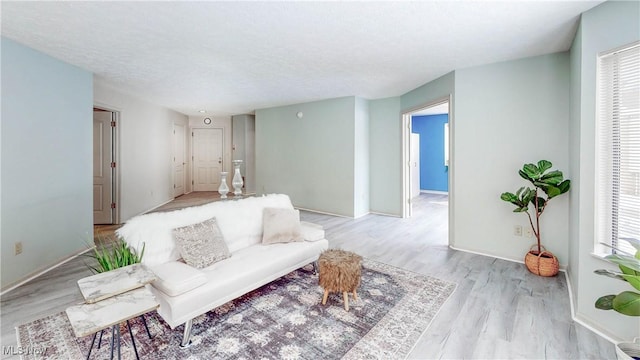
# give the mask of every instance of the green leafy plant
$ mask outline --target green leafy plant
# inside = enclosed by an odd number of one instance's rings
[[[640,291],[640,240],[631,238],[621,238],[630,243],[636,250],[635,255],[628,254],[614,247],[616,254],[606,255],[605,260],[618,265],[620,272],[606,270],[604,269],[595,270],[595,274],[606,276],[627,282],[636,290]],[[615,295],[606,295],[598,298],[595,304],[596,308],[604,310],[614,310],[622,314],[630,316],[640,316],[640,293],[632,291],[625,291]]]
[[[87,255],[97,261],[97,266],[92,266],[86,265],[95,273],[101,273],[133,264],[140,263],[143,257],[145,248],[145,243],[139,255],[120,238],[116,238],[114,243],[110,245],[102,245],[93,247],[93,254]]]
[[[540,217],[546,208],[550,200],[569,191],[570,187],[570,180],[563,178],[563,173],[558,170],[550,170],[552,166],[552,162],[545,160],[541,160],[536,164],[525,164],[522,169],[518,171],[519,175],[532,184],[533,188],[525,187],[521,187],[515,194],[510,192],[505,192],[501,194],[501,199],[516,206],[514,212],[527,214],[533,232],[537,240],[538,254],[542,251],[541,247],[540,224]],[[533,217],[530,211],[530,205],[532,207]]]

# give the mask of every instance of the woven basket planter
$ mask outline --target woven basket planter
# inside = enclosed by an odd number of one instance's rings
[[[525,264],[528,270],[533,273],[540,276],[549,277],[557,275],[559,268],[559,263],[557,258],[550,252],[545,249],[544,246],[541,246],[542,251],[540,253],[533,248],[537,248],[537,245],[533,245],[525,257]]]

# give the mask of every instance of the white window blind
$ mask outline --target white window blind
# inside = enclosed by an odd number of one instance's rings
[[[598,71],[598,98],[597,157],[596,162],[597,174],[597,202],[596,215],[597,233],[596,241],[615,247],[631,254],[635,253],[635,249],[622,239],[628,237],[640,239],[640,42],[599,56]]]

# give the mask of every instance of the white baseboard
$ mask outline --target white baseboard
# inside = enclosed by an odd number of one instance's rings
[[[0,292],[0,296],[2,296],[9,292],[30,281],[52,270],[85,253],[93,249],[91,248],[87,248],[78,251],[66,257],[64,257],[53,265],[42,268],[39,269],[22,279],[9,285],[4,289]]]
[[[458,248],[452,245],[449,245],[450,248],[454,250],[470,253],[483,256],[495,258],[507,261],[524,264],[524,260],[509,258],[493,254],[480,252],[472,250],[460,248]],[[566,265],[560,265],[560,271],[566,271]]]
[[[427,190],[420,190],[420,193],[435,194],[443,195],[447,195],[450,193],[446,191]]]
[[[294,205],[294,209],[295,208],[299,210],[302,210],[310,212],[328,215],[339,217],[348,218],[352,219],[355,218],[350,216],[338,214],[327,212],[311,209],[300,207]]]
[[[142,215],[150,212],[158,208],[171,202],[176,199],[172,199],[168,200],[147,210],[137,214],[136,216]]]
[[[396,214],[387,213],[381,212],[371,211],[368,213],[372,214],[385,216],[401,218],[403,216]]]
[[[605,339],[611,343],[616,344],[622,340],[616,338],[612,335],[603,330],[598,328],[595,324],[592,324],[587,320],[577,316],[576,311],[574,304],[574,296],[569,275],[567,271],[564,271],[565,277],[567,284],[569,295],[570,307],[572,320],[581,325]]]

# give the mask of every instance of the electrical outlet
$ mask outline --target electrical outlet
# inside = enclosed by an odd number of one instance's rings
[[[529,238],[533,237],[533,233],[532,229],[528,228],[527,228],[524,233],[525,237]]]
[[[522,226],[520,225],[515,225],[513,229],[513,232],[515,236],[522,236]]]
[[[22,242],[16,242],[15,245],[15,255],[18,255],[22,253],[23,249],[23,247]]]

